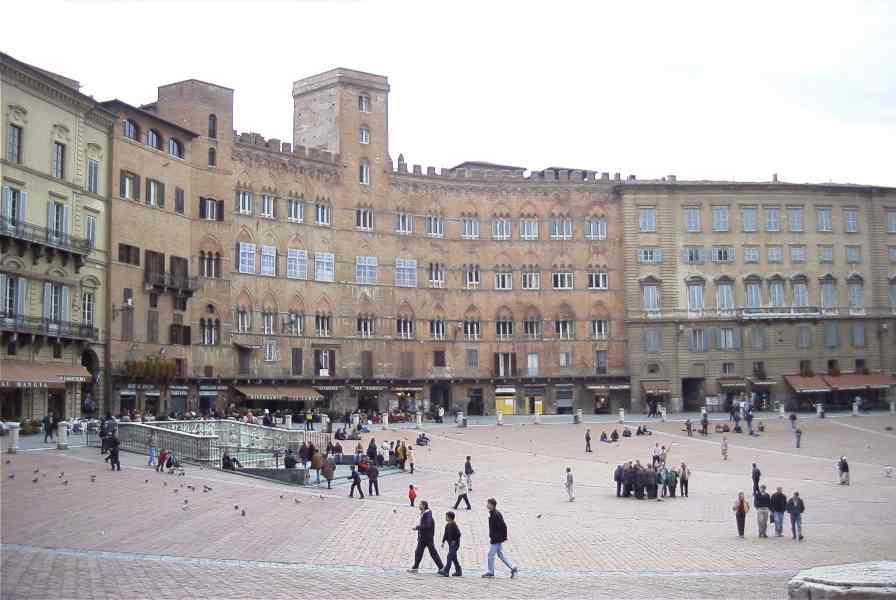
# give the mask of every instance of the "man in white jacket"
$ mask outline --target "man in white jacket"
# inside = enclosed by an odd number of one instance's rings
[[[566,467],[565,485],[564,483],[570,502],[575,501],[574,482],[573,475],[570,467]]]

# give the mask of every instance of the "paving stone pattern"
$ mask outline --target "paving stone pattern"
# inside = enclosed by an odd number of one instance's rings
[[[333,490],[294,487],[189,466],[185,477],[162,475],[144,467],[145,457],[122,453],[123,471],[109,472],[96,449],[36,450],[2,457],[2,598],[275,597],[483,597],[782,598],[788,580],[800,570],[813,566],[887,559],[896,556],[896,530],[890,509],[896,494],[896,478],[885,478],[883,465],[896,463],[896,435],[883,429],[896,424],[896,418],[879,414],[873,418],[801,419],[804,447],[794,450],[788,423],[773,419],[762,437],[729,434],[729,461],[721,461],[718,436],[686,438],[681,423],[656,424],[653,436],[624,439],[617,445],[597,443],[601,431],[616,425],[591,423],[594,453],[583,453],[585,425],[559,424],[429,428],[433,446],[416,450],[416,472],[381,477],[379,498],[349,499],[347,481],[334,482]],[[409,482],[433,505],[439,543],[446,510],[453,504],[452,484],[468,453],[474,463],[473,510],[456,510],[463,536],[460,553],[464,578],[438,578],[427,556],[418,575],[404,573],[412,561],[418,512],[406,500]],[[807,505],[802,544],[786,538],[757,539],[754,512],[748,517],[747,538],[738,540],[731,508],[737,492],[751,490],[750,463],[758,462],[766,485],[799,490]],[[669,463],[687,462],[692,471],[690,497],[653,501],[616,498],[611,473],[618,461],[647,458],[656,442],[670,446]],[[522,568],[514,581],[499,562],[496,580],[481,580],[488,547],[486,498],[495,496],[510,528],[506,554]],[[853,486],[838,486],[835,461],[843,453],[850,458]],[[565,466],[573,467],[577,501],[568,503],[562,483]],[[413,430],[375,431],[368,438],[413,440]]]

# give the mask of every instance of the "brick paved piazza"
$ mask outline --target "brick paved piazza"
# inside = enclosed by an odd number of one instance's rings
[[[718,436],[686,438],[679,423],[658,424],[652,437],[624,439],[618,446],[595,442],[595,454],[582,453],[584,425],[557,424],[430,428],[432,447],[417,452],[417,473],[382,477],[380,498],[350,500],[345,482],[331,490],[297,489],[238,476],[188,468],[186,477],[161,476],[141,466],[144,457],[123,453],[123,472],[107,472],[95,449],[31,451],[4,457],[2,485],[2,598],[342,597],[673,597],[784,597],[785,582],[802,567],[896,557],[896,521],[892,515],[896,478],[885,478],[883,465],[896,463],[896,436],[883,428],[896,425],[896,417],[878,415],[826,419],[802,418],[803,448],[794,450],[787,423],[775,419],[761,438],[730,434],[730,459],[721,462]],[[405,573],[412,560],[417,512],[406,504],[407,483],[413,482],[433,506],[440,537],[444,512],[452,500],[451,480],[469,453],[476,469],[472,511],[458,511],[463,537],[461,552],[464,578],[439,578],[426,557],[418,576]],[[737,539],[731,508],[737,491],[750,492],[750,462],[758,462],[767,485],[799,490],[806,502],[803,543],[784,538],[757,539],[754,513],[749,514],[746,540]],[[610,470],[622,459],[646,459],[653,443],[672,444],[671,462],[687,461],[693,472],[689,498],[652,502],[616,498]],[[495,580],[481,580],[488,541],[485,499],[496,496],[510,528],[506,554],[522,568],[514,581],[500,565]],[[842,453],[850,457],[853,485],[837,486],[834,458]],[[567,464],[573,468],[577,483],[577,502],[567,502],[560,480]],[[376,439],[413,438],[413,430],[376,432]],[[594,438],[613,424],[591,423]]]

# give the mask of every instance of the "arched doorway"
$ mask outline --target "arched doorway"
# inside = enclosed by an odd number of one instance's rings
[[[96,404],[96,395],[95,391],[100,374],[100,362],[98,356],[91,348],[87,348],[82,352],[81,359],[81,365],[85,367],[90,373],[90,380],[81,384],[81,415],[92,415],[98,412],[99,408]]]

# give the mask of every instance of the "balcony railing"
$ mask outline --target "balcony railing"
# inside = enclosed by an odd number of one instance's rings
[[[200,288],[198,277],[191,277],[175,273],[157,272],[147,270],[144,274],[144,280],[146,284],[158,287],[181,291],[193,292]]]
[[[95,340],[98,338],[98,329],[90,325],[14,314],[0,312],[0,330],[59,338]]]
[[[746,307],[739,310],[742,319],[789,319],[812,318],[819,317],[823,314],[819,306],[792,306],[790,307]]]
[[[5,235],[17,239],[23,240],[66,251],[81,255],[88,255],[92,249],[91,241],[52,229],[36,225],[20,220],[13,219],[3,215],[0,219],[0,235]]]

